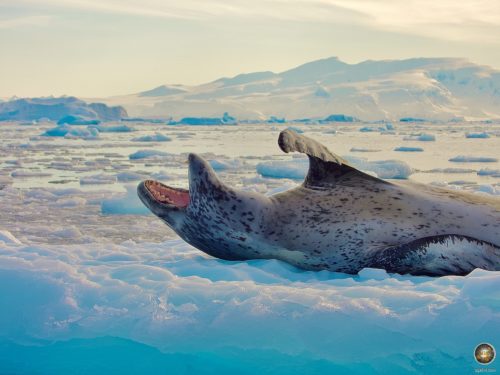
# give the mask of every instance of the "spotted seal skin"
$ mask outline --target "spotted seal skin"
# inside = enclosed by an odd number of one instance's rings
[[[500,271],[500,202],[498,198],[455,191],[409,182],[392,182],[381,180],[357,170],[318,142],[289,130],[280,133],[278,143],[283,152],[302,152],[309,156],[309,170],[304,182],[300,187],[270,196],[237,190],[221,182],[207,161],[195,154],[189,154],[189,190],[173,188],[152,180],[141,182],[138,188],[138,195],[145,205],[187,242],[210,255],[226,260],[279,259],[306,270],[327,270],[354,274],[366,267],[382,268],[393,273],[437,276],[466,274],[477,268]]]

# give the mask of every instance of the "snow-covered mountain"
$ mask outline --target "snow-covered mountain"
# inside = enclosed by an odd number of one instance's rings
[[[467,60],[454,58],[419,58],[403,60],[366,61],[356,64],[347,64],[334,57],[311,62],[281,73],[265,72],[241,74],[231,78],[222,78],[215,81],[197,86],[175,85],[164,85],[141,93],[98,100],[115,105],[123,105],[131,116],[182,118],[188,116],[220,117],[225,111],[240,119],[268,119],[271,115],[288,119],[309,118],[323,118],[331,114],[340,113],[366,120],[392,120],[409,117],[439,120],[500,118],[500,71],[472,63]]]

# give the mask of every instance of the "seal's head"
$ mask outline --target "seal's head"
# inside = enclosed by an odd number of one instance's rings
[[[159,181],[149,180],[141,182],[138,187],[138,195],[142,202],[157,216],[161,219],[181,237],[189,243],[211,255],[224,259],[236,260],[255,258],[254,247],[248,243],[256,244],[250,239],[258,230],[259,220],[268,200],[265,196],[243,191],[237,191],[221,182],[208,162],[198,155],[191,153],[188,158],[189,164],[189,190],[167,186]],[[253,254],[247,254],[246,249]]]

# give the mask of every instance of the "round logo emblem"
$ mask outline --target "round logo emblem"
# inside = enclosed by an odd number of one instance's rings
[[[495,359],[495,355],[496,355],[494,347],[490,344],[486,343],[481,343],[476,347],[474,352],[474,356],[477,362],[484,365],[490,364]]]

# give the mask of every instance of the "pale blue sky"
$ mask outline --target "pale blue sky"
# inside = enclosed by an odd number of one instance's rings
[[[465,57],[474,62],[500,68],[500,0],[453,1],[449,0],[273,0],[182,0],[0,0],[0,97],[56,95],[66,94],[87,97],[97,97],[138,92],[166,83],[200,84],[222,77],[247,72],[267,70],[278,72],[312,60],[333,56],[350,63],[371,59],[395,59],[413,57]]]

